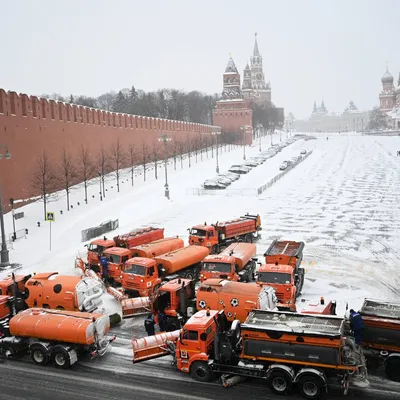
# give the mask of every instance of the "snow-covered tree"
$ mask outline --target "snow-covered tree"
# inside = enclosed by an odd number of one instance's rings
[[[370,112],[370,120],[368,124],[367,129],[371,130],[375,130],[386,129],[389,127],[389,120],[388,115],[380,110],[379,107],[374,107]]]

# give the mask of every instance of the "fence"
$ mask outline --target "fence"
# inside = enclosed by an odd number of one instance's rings
[[[257,195],[261,194],[279,180],[291,170],[310,155],[311,155],[313,151],[312,150],[305,155],[300,157],[295,163],[291,164],[284,170],[267,183],[263,185],[257,189]]]
[[[119,226],[119,220],[117,219],[115,220],[111,220],[104,222],[98,226],[96,227],[89,228],[82,231],[81,232],[81,240],[84,242],[96,237],[103,235],[103,234],[114,230],[118,228]]]

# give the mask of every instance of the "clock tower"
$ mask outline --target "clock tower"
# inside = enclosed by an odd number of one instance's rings
[[[263,68],[263,60],[261,55],[259,51],[257,39],[257,32],[255,35],[255,41],[254,45],[253,54],[250,59],[250,72],[247,65],[243,76],[250,75],[248,82],[246,82],[246,88],[245,85],[245,78],[243,84],[244,94],[246,98],[252,99],[258,102],[264,103],[271,102],[271,89],[270,82],[266,83]]]

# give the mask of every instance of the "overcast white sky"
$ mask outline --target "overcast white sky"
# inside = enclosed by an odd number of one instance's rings
[[[387,62],[396,82],[400,71],[400,0],[394,0],[200,0],[71,0],[65,1],[43,0],[1,0],[0,88],[31,94],[49,93],[99,95],[104,92],[131,86],[147,90],[169,87],[213,93],[222,91],[222,76],[230,51],[238,68],[242,70],[253,49],[254,32],[258,33],[259,50],[263,54],[265,75],[272,85],[272,99],[277,106],[285,107],[286,113],[292,111],[297,118],[309,116],[315,99],[319,102],[323,98],[329,111],[342,111],[351,99],[359,108],[368,109],[377,104],[381,84],[380,80]]]

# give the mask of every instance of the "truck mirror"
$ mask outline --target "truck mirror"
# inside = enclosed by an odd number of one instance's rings
[[[84,247],[88,247],[88,244],[85,244]]]
[[[200,334],[200,340],[202,341],[206,341],[207,339],[207,334],[204,332]]]

